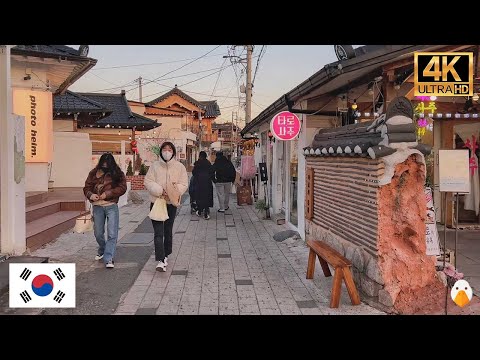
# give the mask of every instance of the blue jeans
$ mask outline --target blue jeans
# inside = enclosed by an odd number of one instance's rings
[[[105,264],[113,260],[115,253],[118,236],[119,226],[119,213],[118,204],[107,206],[93,206],[94,228],[94,235],[99,246],[98,253],[100,255],[104,254],[103,260]],[[105,241],[105,222],[107,219],[107,241]]]

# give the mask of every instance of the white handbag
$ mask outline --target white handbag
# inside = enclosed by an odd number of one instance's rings
[[[76,219],[76,222],[74,230],[77,233],[83,233],[93,231],[94,227],[93,226],[93,215],[91,212],[91,206],[89,210],[89,213],[82,216]]]
[[[149,214],[150,219],[156,221],[165,221],[169,219],[166,202],[164,198],[157,198]]]

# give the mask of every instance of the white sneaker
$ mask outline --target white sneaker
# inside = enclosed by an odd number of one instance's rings
[[[164,262],[160,261],[159,261],[156,267],[157,272],[158,271],[162,271],[164,272],[166,271],[166,267]]]
[[[166,257],[165,256],[164,261],[165,266],[168,266],[168,257]]]
[[[104,255],[103,254],[101,255],[97,254],[95,257],[95,260],[98,261],[104,258],[103,257]]]
[[[106,264],[106,268],[114,268],[114,263],[115,262],[111,261]]]

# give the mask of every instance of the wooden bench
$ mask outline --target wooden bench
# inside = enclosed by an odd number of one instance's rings
[[[351,262],[335,250],[323,242],[307,240],[307,246],[310,248],[306,279],[313,279],[315,267],[315,259],[317,255],[324,274],[326,277],[330,277],[331,273],[328,264],[330,264],[335,270],[334,274],[330,306],[332,308],[338,308],[340,300],[342,279],[344,280],[352,303],[354,305],[360,305],[360,298],[354,283],[351,271]]]

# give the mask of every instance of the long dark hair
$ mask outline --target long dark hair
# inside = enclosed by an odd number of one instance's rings
[[[100,158],[96,168],[98,170],[102,169],[104,163],[106,163],[108,169],[107,173],[109,173],[111,177],[114,184],[118,184],[120,181],[123,175],[122,171],[116,162],[114,156],[110,153],[104,153]]]

